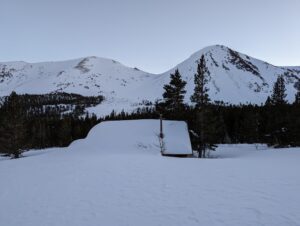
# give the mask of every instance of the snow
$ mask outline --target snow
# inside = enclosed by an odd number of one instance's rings
[[[269,149],[263,145],[222,145],[212,154],[213,158],[207,159],[161,157],[152,129],[141,135],[141,127],[136,129],[129,121],[126,127],[119,122],[108,122],[96,126],[85,139],[76,141],[69,147],[26,152],[24,158],[13,160],[0,157],[0,225],[18,226],[49,225],[53,226],[68,225],[76,226],[117,225],[175,225],[231,225],[271,225],[276,226],[289,225],[293,226],[300,225],[300,181],[299,148],[281,149]],[[142,124],[146,127],[151,127],[149,120],[131,123]],[[138,145],[136,141],[140,141],[142,145]]]
[[[161,150],[159,143],[160,121],[158,120],[126,120],[122,121],[106,121],[99,124],[91,130],[86,139],[74,142],[70,148],[74,148],[78,150],[87,149],[90,151],[94,151],[104,153],[123,153],[127,154],[132,153],[143,153],[146,151],[152,154],[159,154]],[[192,154],[191,144],[186,122],[180,121],[173,121],[163,120],[163,128],[165,148],[165,154]],[[121,142],[113,142],[111,138],[116,140]],[[111,139],[104,139],[108,137]]]
[[[163,124],[163,133],[164,137],[163,139],[164,147],[163,154],[175,154],[180,155],[189,154],[189,155],[193,154],[187,125],[185,122],[171,121],[165,121],[164,119]]]
[[[207,47],[191,55],[189,58],[163,74],[162,77],[165,83],[169,82],[168,75],[178,69],[188,82],[186,87],[187,91],[186,98],[186,102],[189,102],[189,98],[192,94],[194,89],[193,77],[196,72],[198,63],[201,56],[204,55],[206,61],[206,65],[210,71],[209,90],[209,95],[212,100],[218,101],[222,101],[234,104],[247,103],[253,103],[258,104],[265,103],[266,99],[272,92],[273,85],[275,82],[278,76],[287,72],[291,73],[300,79],[300,74],[297,70],[297,67],[293,68],[289,67],[277,67],[266,62],[253,58],[241,53],[238,53],[242,59],[248,61],[257,67],[262,78],[242,69],[238,69],[235,65],[230,62],[229,48],[224,46],[217,45]],[[297,79],[292,79],[292,82],[286,82],[287,94],[287,99],[292,102],[295,96],[296,90],[293,86]],[[255,91],[258,87],[262,87],[260,91]],[[293,69],[296,71],[289,72],[288,69]],[[229,69],[228,71],[224,69],[223,65]],[[215,61],[218,65],[217,67],[213,61]]]
[[[259,104],[264,103],[272,91],[272,87],[278,76],[285,73],[290,74],[286,77],[287,99],[293,103],[296,90],[294,86],[300,78],[300,67],[278,67],[240,53],[239,56],[244,60],[256,66],[261,76],[255,75],[248,71],[236,67],[230,60],[229,48],[217,45],[205,48],[195,53],[172,69],[166,72],[159,74],[153,74],[125,66],[114,60],[96,57],[88,57],[72,60],[57,62],[27,63],[25,62],[12,62],[0,63],[0,76],[2,71],[9,72],[13,76],[0,78],[0,96],[8,95],[14,90],[18,93],[42,94],[52,92],[61,92],[76,93],[87,96],[96,95],[103,95],[105,99],[104,105],[91,108],[89,111],[103,117],[113,111],[119,112],[123,110],[128,111],[133,111],[138,107],[142,107],[143,100],[154,101],[162,98],[163,88],[164,84],[168,83],[170,78],[170,73],[172,73],[178,68],[183,77],[183,79],[187,81],[185,101],[189,104],[191,95],[194,89],[194,76],[199,58],[204,54],[208,68],[211,74],[210,80],[208,85],[210,98],[214,101],[222,101],[234,104],[245,103],[252,103]]]

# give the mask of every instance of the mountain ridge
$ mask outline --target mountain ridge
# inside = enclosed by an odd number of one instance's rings
[[[292,102],[296,91],[296,87],[300,85],[300,66],[275,66],[266,62],[249,56],[222,45],[213,45],[202,49],[194,53],[188,58],[169,70],[160,74],[149,73],[136,68],[128,67],[117,61],[116,60],[92,56],[79,58],[63,61],[58,61],[31,63],[27,63],[23,61],[16,61],[0,63],[0,96],[8,95],[13,90],[19,93],[41,94],[52,92],[58,92],[77,93],[83,95],[103,95],[106,101],[97,108],[93,109],[97,113],[101,115],[105,112],[113,110],[133,110],[143,102],[148,101],[154,101],[162,97],[163,89],[163,85],[169,82],[170,73],[178,69],[182,75],[183,79],[187,81],[187,94],[185,100],[188,103],[194,87],[193,78],[196,71],[197,63],[201,56],[204,55],[207,66],[210,72],[208,88],[210,88],[209,95],[213,101],[221,101],[233,104],[248,103],[260,104],[264,102],[271,93],[273,85],[279,75],[283,75],[285,79],[287,90],[287,99]],[[105,106],[108,110],[102,110]]]
[[[91,56],[78,57],[62,60],[53,60],[43,61],[31,62],[23,60],[11,61],[0,61],[0,65],[7,64],[16,64],[20,63],[27,64],[32,64],[53,63],[61,63],[80,60],[88,58],[95,58],[114,61],[121,64],[126,67],[131,68],[137,68],[142,71],[146,72],[146,70],[141,69],[135,66],[129,66],[119,61],[112,58],[98,56],[90,55]],[[273,66],[276,67],[288,68],[300,70],[300,66],[296,65],[290,66],[292,65],[276,65],[271,63],[267,61],[262,60],[257,57],[253,57],[245,53],[238,51],[239,53],[252,58],[253,59],[261,61]],[[219,47],[230,49],[235,51],[237,51],[232,48],[224,45],[217,44],[213,45],[210,45],[203,48],[191,54],[187,59],[192,57],[198,53],[207,50]],[[148,72],[147,73],[159,75],[157,74],[163,74],[168,71],[170,70],[170,69],[160,73],[156,73]],[[180,63],[176,64],[173,68],[177,67]],[[181,63],[185,61],[184,59]]]

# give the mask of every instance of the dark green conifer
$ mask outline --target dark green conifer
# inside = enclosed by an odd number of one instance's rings
[[[273,92],[271,98],[271,104],[274,105],[280,105],[287,104],[286,97],[286,92],[285,83],[283,75],[280,75],[275,83],[273,87]]]
[[[300,84],[298,84],[297,89],[297,93],[295,95],[295,99],[294,104],[295,104],[299,105],[300,103]]]
[[[199,62],[197,66],[197,72],[194,76],[194,85],[195,83],[194,93],[191,97],[191,101],[194,103],[195,103],[196,108],[202,107],[209,104],[210,100],[208,93],[209,89],[207,86],[206,86],[209,80],[208,76],[210,75],[208,68],[206,66],[204,55],[202,55]]]
[[[25,148],[26,140],[26,120],[25,116],[26,112],[23,105],[21,100],[18,95],[13,91],[10,96],[6,97],[2,107],[2,112],[0,130],[0,148],[4,150],[1,151],[11,155],[14,158],[19,158],[22,152]]]
[[[209,106],[210,99],[208,93],[209,89],[207,86],[209,79],[209,71],[206,65],[204,55],[202,55],[199,62],[197,66],[197,72],[194,76],[194,82],[195,84],[194,93],[191,97],[191,102],[195,103],[196,117],[196,122],[197,127],[196,129],[198,136],[197,140],[198,140],[197,145],[198,157],[202,158],[206,156],[207,150],[214,150],[216,147],[213,142],[213,136],[216,120],[212,113],[212,109]]]
[[[181,75],[178,70],[179,69],[176,69],[174,74],[170,74],[170,83],[164,86],[165,93],[164,91],[163,95],[164,101],[164,106],[166,110],[175,112],[177,111],[181,111],[184,107],[184,96],[186,92],[185,88],[186,84],[186,83],[183,79],[182,81]]]

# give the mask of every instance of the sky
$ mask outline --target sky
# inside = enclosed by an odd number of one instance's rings
[[[169,0],[25,0],[0,0],[0,62],[15,61],[39,62],[44,61],[57,61],[89,56],[96,56],[114,59],[128,66],[137,67],[148,72],[161,73],[175,66],[197,51],[207,46],[218,44],[224,45],[241,52],[276,65],[300,66],[300,0]]]

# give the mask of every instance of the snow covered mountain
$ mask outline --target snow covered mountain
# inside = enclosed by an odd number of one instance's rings
[[[105,114],[110,113],[112,109],[119,110],[123,109],[128,110],[135,108],[145,101],[154,101],[162,96],[163,89],[163,85],[169,82],[170,73],[174,72],[177,67],[187,83],[187,90],[186,101],[189,102],[189,98],[193,91],[194,86],[193,79],[199,58],[204,54],[208,68],[210,72],[209,93],[212,100],[217,100],[236,104],[249,102],[258,104],[263,103],[270,94],[274,83],[279,75],[284,75],[287,89],[287,97],[289,101],[293,101],[296,91],[295,87],[300,85],[300,67],[278,67],[237,52],[225,46],[216,45],[205,48],[195,53],[189,58],[172,69],[162,74],[153,74],[142,71],[136,68],[129,68],[114,60],[95,57],[89,57],[66,61],[58,62],[29,63],[23,62],[14,62],[0,63],[0,96],[8,95],[14,90],[18,93],[25,93],[36,94],[54,92],[65,92],[76,93],[84,95],[103,95],[106,99],[104,103],[97,107],[91,110],[99,114]]]
[[[203,54],[205,57],[207,66],[210,72],[209,90],[210,98],[213,100],[218,100],[235,104],[251,102],[249,103],[264,103],[267,98],[272,92],[273,85],[279,75],[284,75],[286,84],[287,94],[288,101],[293,101],[295,96],[296,91],[295,86],[300,85],[300,67],[278,67],[262,61],[237,52],[227,47],[218,45],[205,48],[195,53],[189,58],[172,69],[162,74],[161,78],[165,83],[169,81],[168,75],[173,72],[178,68],[184,79],[188,81],[187,86],[187,90],[186,101],[192,95],[194,86],[193,81],[199,59]]]

